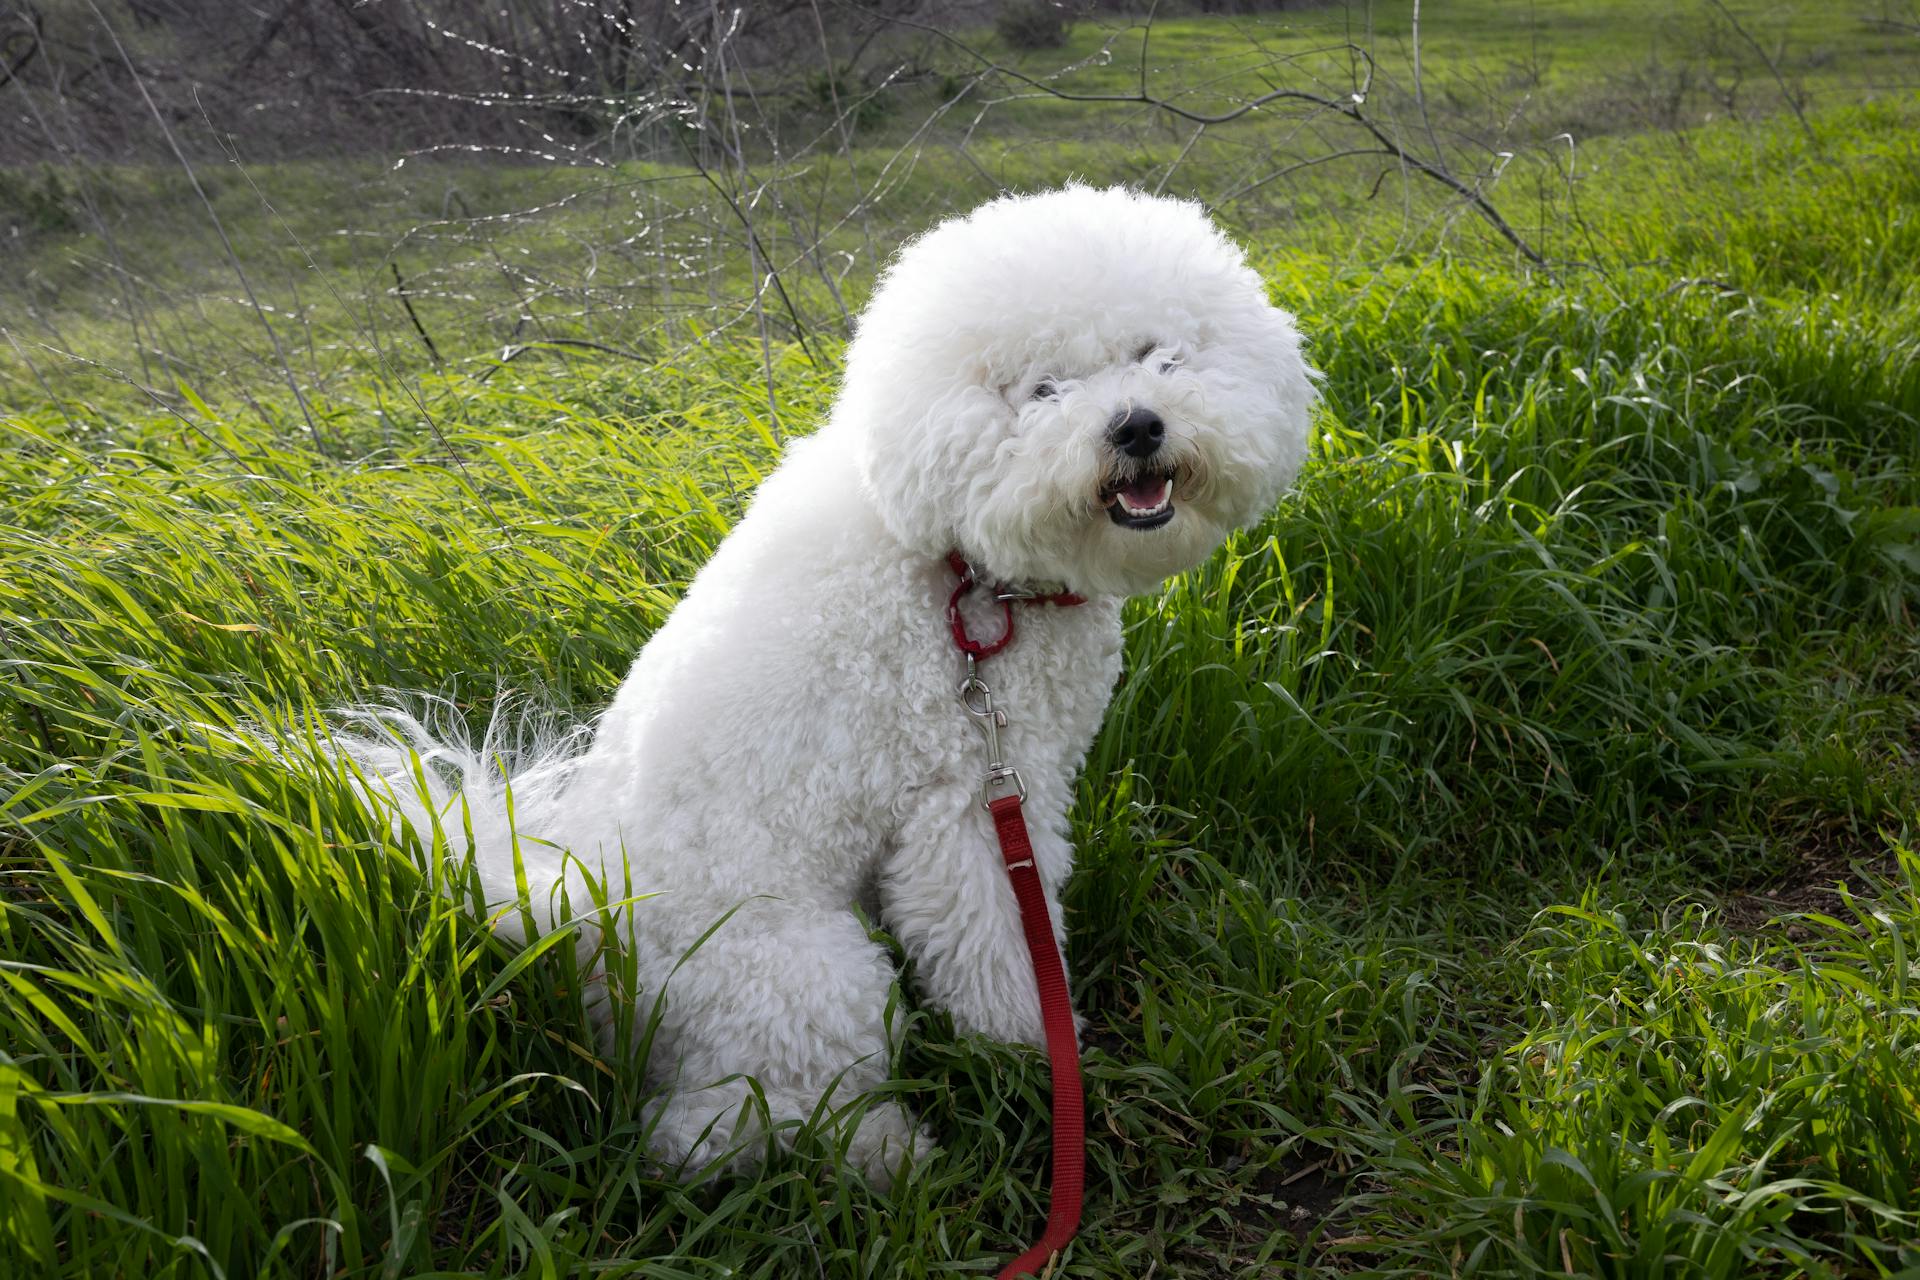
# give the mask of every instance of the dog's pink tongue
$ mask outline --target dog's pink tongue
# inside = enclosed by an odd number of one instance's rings
[[[1128,506],[1138,510],[1148,510],[1159,506],[1165,499],[1171,478],[1163,476],[1138,479],[1122,487],[1118,492]]]

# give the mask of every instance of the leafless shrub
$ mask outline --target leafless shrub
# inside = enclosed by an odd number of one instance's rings
[[[175,123],[204,112],[255,148],[283,155],[325,153],[345,146],[513,148],[533,133],[554,149],[673,122],[677,108],[695,96],[717,6],[662,0],[511,0],[483,5],[466,0],[279,0],[257,6],[210,0],[30,0],[0,9],[0,88],[11,82],[60,100],[66,131],[53,140],[32,129],[0,132],[0,164],[68,154],[137,158],[143,142],[123,110],[137,77]],[[812,23],[810,0],[765,0],[726,8],[727,41],[739,57],[764,64],[784,54]],[[118,31],[129,56],[121,59],[103,35]]]
[[[1001,40],[1013,49],[1024,50],[1056,49],[1065,45],[1071,24],[1070,17],[1062,5],[1044,0],[1005,0],[995,18],[994,27]]]
[[[1574,143],[1606,128],[1683,125],[1704,101],[1734,110],[1742,45],[1724,22],[1715,49],[1663,54],[1583,104],[1541,100],[1548,59],[1538,48],[1503,69],[1426,65],[1417,20],[1390,73],[1376,58],[1366,28],[1326,13],[1324,44],[1267,43],[1270,26],[1240,23],[1244,49],[1228,72],[1165,52],[1155,0],[1113,1],[1079,10],[1070,54],[1001,56],[985,38],[997,12],[990,0],[775,0],[751,6],[681,0],[271,0],[240,11],[222,0],[0,0],[0,109],[20,124],[1,133],[0,224],[0,330],[39,360],[110,363],[158,403],[175,403],[179,384],[251,397],[268,381],[288,391],[317,443],[339,449],[323,412],[342,371],[376,370],[379,420],[434,425],[448,381],[582,355],[667,361],[685,344],[740,339],[758,356],[769,428],[784,431],[780,360],[825,367],[858,297],[900,235],[1005,187],[1068,176],[1034,169],[995,135],[1031,139],[1037,153],[1070,137],[1074,164],[1207,200],[1227,220],[1263,230],[1286,226],[1302,199],[1392,203],[1404,245],[1427,248],[1472,226],[1540,272],[1559,273],[1583,258]],[[71,342],[58,319],[60,271],[7,256],[7,245],[91,230],[80,271],[113,284],[113,352]],[[310,181],[316,166],[262,167],[297,156],[325,157],[329,181],[355,183],[354,225],[316,227],[272,192],[276,181]],[[125,246],[151,207],[193,209],[210,234],[175,238],[161,261]],[[278,240],[229,241],[219,219],[236,207]]]

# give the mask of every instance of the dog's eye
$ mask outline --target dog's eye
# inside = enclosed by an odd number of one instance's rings
[[[1144,344],[1133,358],[1135,363],[1144,362],[1157,351],[1166,351],[1170,352],[1157,365],[1157,373],[1167,373],[1183,364],[1183,357],[1176,351],[1154,339]]]
[[[1052,378],[1044,378],[1034,387],[1029,399],[1036,400],[1048,399],[1057,395],[1059,388],[1057,382]]]

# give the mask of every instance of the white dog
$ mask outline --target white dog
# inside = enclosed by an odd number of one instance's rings
[[[862,315],[830,423],[794,445],[636,663],[586,748],[513,766],[511,828],[491,750],[444,745],[403,713],[360,712],[381,733],[340,742],[399,818],[427,830],[425,805],[466,807],[443,824],[471,823],[478,874],[495,903],[515,898],[514,835],[544,928],[553,920],[546,893],[571,878],[558,851],[658,895],[631,908],[616,943],[637,961],[643,1011],[665,995],[649,1061],[661,1087],[651,1146],[666,1164],[694,1172],[718,1159],[756,1159],[771,1121],[782,1137],[884,1081],[892,1049],[885,1013],[896,972],[854,908],[876,899],[884,924],[913,960],[923,999],[950,1012],[959,1030],[1038,1045],[1042,1018],[1016,903],[982,798],[986,747],[956,694],[964,667],[947,620],[956,551],[984,586],[1084,596],[1084,603],[1011,606],[1017,638],[979,668],[1005,715],[1003,756],[1021,772],[1038,870],[1059,932],[1058,892],[1072,865],[1067,814],[1074,780],[1121,669],[1121,601],[1203,561],[1231,531],[1265,514],[1302,463],[1315,393],[1293,322],[1198,206],[1127,191],[1075,188],[998,199],[903,248]],[[895,1101],[839,1111],[848,1157],[882,1184],[928,1140]],[[991,640],[1007,622],[988,590],[966,597],[962,622],[973,636]],[[413,753],[428,763],[429,795],[414,783]]]

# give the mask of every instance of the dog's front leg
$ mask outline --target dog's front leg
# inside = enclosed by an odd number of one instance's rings
[[[922,792],[900,828],[898,843],[878,877],[883,920],[914,963],[917,986],[928,1001],[950,1012],[960,1032],[984,1034],[1004,1041],[1044,1045],[1044,1032],[1035,977],[1014,893],[991,821],[977,789],[945,784]],[[1026,813],[1035,860],[1063,958],[1064,932],[1057,894],[1071,867],[1071,849],[1045,811],[1035,804]]]

